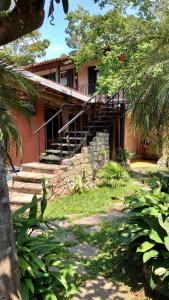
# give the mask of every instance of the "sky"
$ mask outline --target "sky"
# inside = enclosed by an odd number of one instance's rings
[[[53,27],[50,23],[50,18],[47,17],[49,2],[49,0],[45,0],[46,4],[45,11],[46,13],[45,20],[40,30],[42,37],[48,39],[51,43],[49,47],[46,52],[46,56],[40,59],[41,61],[43,60],[50,59],[58,57],[62,54],[64,53],[68,54],[71,50],[71,49],[67,47],[65,40],[66,35],[65,30],[67,25],[67,21],[65,19],[65,13],[64,15],[62,4],[56,5],[55,6],[54,21],[55,25]],[[75,10],[79,4],[85,8],[85,9],[89,10],[91,14],[96,14],[100,13],[103,14],[109,8],[100,9],[97,4],[94,3],[93,0],[69,0],[69,11]]]

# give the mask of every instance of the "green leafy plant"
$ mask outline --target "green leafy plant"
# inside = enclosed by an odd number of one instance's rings
[[[126,246],[140,261],[141,259],[144,266],[148,275],[149,273],[150,285],[152,289],[159,288],[169,288],[169,196],[166,194],[160,191],[160,187],[152,192],[154,193],[149,192],[141,191],[137,194],[133,196],[128,197],[126,201],[127,208],[130,209],[128,213],[128,222],[121,229],[122,244]]]
[[[102,149],[97,152],[99,156],[100,155],[102,157],[103,157],[107,154],[107,150]]]
[[[82,176],[80,175],[75,178],[72,190],[73,193],[81,193],[87,191],[91,188],[89,184],[85,178]]]
[[[159,187],[157,186],[161,186],[161,191],[167,193],[169,193],[169,176],[168,174],[156,172],[157,173],[150,173],[148,179],[147,177],[147,182],[151,188],[154,188],[152,189]]]
[[[22,295],[23,300],[42,299],[46,300],[67,299],[77,291],[75,285],[75,269],[70,261],[68,253],[64,245],[57,241],[58,228],[51,229],[49,225],[43,221],[43,217],[47,203],[47,197],[45,179],[42,180],[43,194],[40,204],[40,212],[38,212],[38,199],[36,195],[33,198],[31,203],[26,205],[13,213],[13,220],[16,242],[18,260],[21,276]]]
[[[122,163],[123,162],[128,162],[128,160],[132,158],[134,154],[135,153],[132,153],[125,149],[120,148],[119,151],[118,157],[118,161]]]
[[[115,162],[111,161],[102,168],[102,169],[98,171],[97,176],[100,180],[101,178],[101,183],[104,185],[112,186],[116,186],[121,183],[121,180],[125,180],[128,179],[128,174],[121,165]]]

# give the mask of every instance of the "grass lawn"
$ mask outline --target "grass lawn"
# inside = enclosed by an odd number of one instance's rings
[[[80,194],[78,193],[71,195],[55,199],[49,202],[46,212],[45,216],[47,219],[64,218],[69,218],[71,219],[86,216],[92,215],[99,214],[106,212],[107,210],[115,208],[118,204],[123,203],[123,197],[133,194],[136,190],[140,189],[136,183],[132,178],[127,181],[123,181],[123,183],[115,188],[112,188],[107,186],[97,187],[90,190],[86,192]],[[118,199],[113,199],[117,197]]]

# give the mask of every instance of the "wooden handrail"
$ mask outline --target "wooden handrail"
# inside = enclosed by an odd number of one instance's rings
[[[95,96],[92,96],[86,103],[85,102],[83,106],[85,109],[86,105],[88,105],[90,103],[93,98],[95,98]]]
[[[77,119],[82,115],[85,113],[88,108],[86,108],[87,104],[89,104],[91,101],[95,96],[92,96],[83,106],[83,110],[81,111],[74,117],[66,124],[58,131],[58,134],[60,134],[72,124]]]
[[[63,104],[60,110],[55,114],[47,121],[38,128],[34,133],[34,134],[38,133],[41,129],[47,125],[60,114],[65,106],[72,106],[72,104]]]
[[[81,111],[73,118],[66,124],[58,131],[58,134],[61,134],[65,129],[69,127],[69,125],[70,125],[83,114],[86,110],[82,109],[84,110]]]
[[[104,103],[107,104],[120,93],[118,92],[114,93],[111,97],[110,95],[109,99]]]

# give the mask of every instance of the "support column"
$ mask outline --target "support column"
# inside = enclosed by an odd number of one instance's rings
[[[124,141],[125,127],[125,113],[123,113],[123,114],[120,118],[120,148],[124,149]]]
[[[62,116],[62,127],[69,122],[69,108],[70,107],[66,106],[63,111]]]

